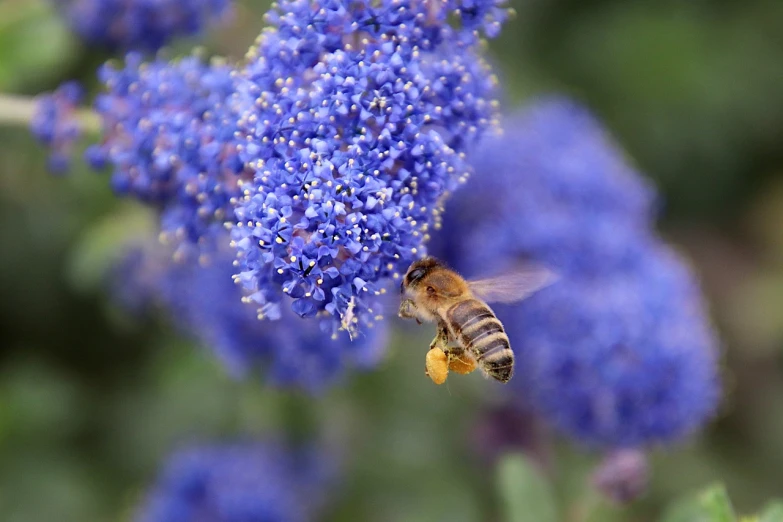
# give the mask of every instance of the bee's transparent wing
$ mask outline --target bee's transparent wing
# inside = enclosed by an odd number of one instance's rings
[[[488,303],[511,303],[521,301],[541,289],[555,282],[558,278],[556,274],[545,267],[529,265],[521,267],[504,275],[471,281],[467,282],[474,296]]]

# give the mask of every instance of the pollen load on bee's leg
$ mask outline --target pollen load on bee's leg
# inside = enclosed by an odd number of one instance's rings
[[[460,374],[469,374],[476,370],[477,364],[474,358],[465,352],[458,354],[449,353],[449,362],[448,366],[450,370]]]
[[[426,373],[434,383],[439,385],[444,383],[447,379],[449,368],[449,359],[445,352],[439,348],[433,348],[427,352],[425,360]]]

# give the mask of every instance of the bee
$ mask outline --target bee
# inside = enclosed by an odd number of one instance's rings
[[[470,373],[478,367],[491,377],[505,384],[513,377],[514,355],[502,324],[487,303],[512,303],[523,299],[553,282],[556,278],[552,272],[542,267],[528,266],[498,277],[468,281],[433,257],[427,257],[412,263],[401,283],[402,302],[398,313],[399,317],[415,319],[419,324],[423,322],[437,322],[437,331],[425,360],[426,373],[437,385],[445,382],[449,370],[464,374]],[[457,346],[449,346],[453,341]]]

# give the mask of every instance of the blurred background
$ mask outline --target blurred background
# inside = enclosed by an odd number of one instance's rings
[[[46,156],[23,127],[0,127],[0,464],[0,519],[10,521],[127,520],[166,455],[182,441],[284,432],[299,438],[317,428],[344,448],[343,481],[331,496],[322,520],[504,521],[494,462],[497,452],[481,434],[487,427],[488,396],[484,379],[454,379],[437,388],[422,376],[422,353],[432,337],[429,329],[406,328],[393,316],[394,337],[385,363],[373,372],[349,375],[344,383],[315,398],[266,389],[258,382],[232,381],[209,352],[176,334],[163,315],[132,316],[118,308],[107,292],[105,273],[118,244],[148,219],[144,211],[111,195],[106,176],[93,174],[77,163],[67,178],[46,173]],[[557,438],[552,448],[554,494],[568,521],[656,520],[671,499],[715,481],[724,482],[739,513],[755,512],[772,496],[783,494],[783,144],[783,4],[777,0],[621,1],[533,0],[513,3],[518,15],[490,45],[510,105],[553,90],[584,100],[607,125],[635,163],[659,186],[664,202],[660,231],[692,259],[702,279],[723,344],[725,397],[718,418],[691,442],[651,452],[652,479],[647,496],[625,508],[600,505],[585,515],[579,508],[588,473],[599,458]],[[0,92],[34,95],[75,77],[94,89],[94,68],[110,56],[79,42],[45,1],[0,0]],[[243,1],[232,25],[213,30],[206,39],[178,41],[168,52],[174,56],[199,43],[213,53],[240,58],[262,27],[263,2]]]

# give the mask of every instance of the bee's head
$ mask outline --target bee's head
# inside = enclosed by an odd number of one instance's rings
[[[412,263],[402,281],[400,287],[401,293],[404,293],[407,288],[415,287],[418,283],[434,269],[442,265],[438,260],[432,257],[426,257]]]

